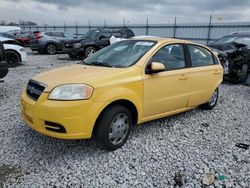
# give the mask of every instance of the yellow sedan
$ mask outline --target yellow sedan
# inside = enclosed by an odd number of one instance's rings
[[[37,75],[29,81],[23,91],[21,98],[21,113],[25,121],[31,128],[40,133],[53,137],[65,139],[89,139],[94,135],[101,145],[110,150],[114,150],[121,147],[127,141],[132,125],[138,124],[160,118],[179,113],[201,106],[205,109],[210,109],[214,108],[217,102],[219,94],[218,88],[222,81],[223,73],[223,69],[217,57],[211,50],[204,46],[187,41],[173,39],[159,38],[146,38],[127,40],[118,42],[99,51],[78,64],[55,69]]]

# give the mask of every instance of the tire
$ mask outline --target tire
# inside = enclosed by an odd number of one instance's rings
[[[46,47],[46,50],[47,54],[52,55],[56,54],[57,52],[57,50],[56,45],[52,44],[48,44]]]
[[[127,140],[129,136],[131,130],[132,124],[132,119],[130,111],[126,108],[120,105],[116,105],[114,106],[108,107],[101,115],[101,116],[98,120],[96,125],[95,134],[97,140],[100,145],[106,149],[112,151],[117,149],[123,146]]]
[[[38,52],[40,54],[44,54],[44,50],[43,49],[39,49]]]
[[[97,51],[95,47],[87,47],[85,50],[84,54],[86,58],[92,55]]]
[[[7,61],[9,67],[16,67],[18,64],[19,66],[20,60],[21,62],[19,54],[17,52],[13,51],[8,51],[8,49],[5,53],[6,57],[6,61]]]
[[[208,102],[202,105],[201,106],[202,109],[207,110],[212,110],[216,105],[218,101],[219,95],[219,89],[217,88],[213,93],[211,97]]]

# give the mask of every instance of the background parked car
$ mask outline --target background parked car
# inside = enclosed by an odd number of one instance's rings
[[[7,65],[4,49],[3,45],[0,41],[0,79],[4,78],[8,73],[8,63]]]
[[[0,37],[3,37],[15,39],[15,36],[12,35],[7,33],[0,33]]]
[[[6,57],[6,61],[8,62],[9,67],[13,67],[16,66],[22,62],[23,63],[27,62],[27,54],[22,46],[18,45],[19,43],[13,39],[2,37],[0,37],[0,40],[3,44]]]
[[[46,53],[51,54],[55,54],[58,52],[62,52],[64,48],[64,41],[67,40],[75,38],[77,38],[76,36],[68,33],[62,32],[43,32],[36,34],[36,39],[31,40],[30,43],[30,47],[32,51],[37,51],[41,54]]]
[[[111,36],[113,36],[119,38],[130,38],[135,36],[132,30],[125,27],[121,28],[117,28],[115,29],[107,28],[102,28],[94,30],[91,30],[85,34],[84,38],[80,40],[76,40],[66,41],[65,44],[65,50],[64,50],[71,58],[82,57],[87,57],[91,55],[102,48],[107,46],[110,45],[110,40]]]
[[[33,39],[35,39],[35,34],[32,33],[34,32],[27,32],[25,33],[21,33],[16,36],[15,39],[21,43],[23,47],[24,46],[28,46],[30,45],[30,41]]]
[[[236,32],[229,35],[224,36],[208,46],[218,52],[220,60],[224,68],[224,77],[225,79],[235,83],[240,83],[245,82],[246,79],[249,71],[250,71],[250,32]]]

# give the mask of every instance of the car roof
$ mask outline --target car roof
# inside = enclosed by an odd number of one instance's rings
[[[136,36],[138,37],[133,37],[132,40],[144,40],[153,41],[167,43],[169,42],[174,43],[184,43],[197,44],[192,42],[193,41],[181,40],[183,39],[170,38],[165,38],[153,36]]]

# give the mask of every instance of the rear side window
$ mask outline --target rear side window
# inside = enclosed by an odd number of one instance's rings
[[[173,70],[178,69],[185,68],[185,58],[184,53],[183,46],[179,44],[171,44],[173,45],[168,45],[163,47],[153,56],[151,61],[154,62],[159,62],[164,64],[167,71],[168,70]]]
[[[61,32],[46,32],[45,34],[49,36],[60,37],[64,37],[63,33]]]
[[[122,37],[125,38],[130,38],[135,36],[133,32],[130,30],[125,30],[124,32],[123,30]]]
[[[202,47],[193,45],[188,45],[191,59],[192,65],[192,67],[196,67],[212,65],[214,64],[214,58],[211,52],[210,52],[206,49]]]
[[[112,35],[113,36],[119,38],[123,37],[122,36],[121,33],[117,32],[113,32]]]

